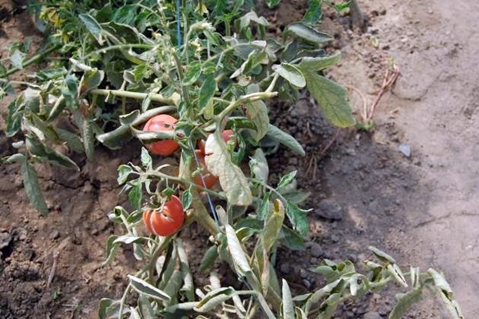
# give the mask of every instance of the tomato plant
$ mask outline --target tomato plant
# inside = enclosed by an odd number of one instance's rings
[[[21,92],[8,107],[6,136],[19,138],[14,146],[19,152],[3,158],[1,162],[20,162],[28,197],[40,212],[49,213],[32,163],[48,162],[79,170],[78,164],[58,149],[59,145],[77,153],[84,153],[92,161],[96,144],[100,143],[111,149],[120,149],[132,138],[139,138],[154,155],[169,156],[178,149],[179,159],[170,158],[172,163],[158,165],[144,147],[139,160],[118,167],[118,179],[131,204],[131,211],[116,206],[109,215],[110,220],[123,226],[124,234],[110,236],[107,242],[107,262],[111,261],[122,244],[131,244],[140,269],[128,277],[129,283],[120,300],[102,299],[99,311],[99,318],[142,318],[227,317],[234,312],[239,318],[330,318],[343,300],[359,297],[394,280],[407,287],[406,277],[393,258],[377,250],[372,251],[377,260],[366,262],[367,275],[359,274],[351,262],[322,261],[316,271],[325,275],[328,285],[293,299],[288,283],[276,274],[274,260],[279,245],[302,251],[309,229],[308,210],[300,207],[308,196],[296,188],[295,171],[284,174],[275,187],[270,186],[268,161],[261,147],[265,139],[276,148],[281,145],[304,157],[305,150],[291,135],[270,123],[267,101],[277,97],[295,103],[306,89],[317,104],[325,118],[338,127],[353,127],[355,120],[344,89],[324,75],[325,70],[340,60],[340,52],[329,53],[323,46],[333,38],[317,29],[322,1],[310,1],[303,20],[286,26],[280,39],[268,34],[269,21],[255,12],[254,1],[173,1],[155,0],[133,1],[89,1],[74,7],[70,1],[44,0],[41,6],[52,36],[46,54],[56,51],[61,58],[49,59],[47,68],[31,76],[32,83],[21,83]],[[210,273],[211,285],[196,288],[181,236],[174,236],[184,223],[185,211],[189,222],[195,222],[210,235],[210,245],[201,263],[200,269],[207,271],[220,259],[226,262],[241,284],[222,283],[214,270]],[[401,296],[393,318],[400,318],[404,310],[421,295],[425,287],[436,289],[451,309],[458,309],[442,277],[434,271],[423,273],[414,268],[410,270],[412,290]],[[12,67],[0,67],[1,93],[11,92],[15,83],[7,77],[38,58],[26,60],[23,51],[12,53]],[[150,232],[161,236],[143,236],[138,228],[143,222]],[[62,129],[59,123],[66,119],[72,124],[69,130]],[[233,128],[236,138],[231,142],[227,128]],[[211,189],[217,179],[222,191]],[[159,204],[165,196],[172,196],[164,205]],[[279,1],[268,0],[267,5],[277,5]],[[171,167],[178,168],[179,174],[172,173]],[[205,186],[198,179],[203,174]],[[143,210],[145,206],[160,208]]]
[[[164,114],[160,114],[153,117],[147,121],[143,129],[144,131],[151,132],[170,132],[174,131],[174,126],[178,120],[172,116]],[[179,148],[179,144],[173,140],[163,140],[147,144],[147,148],[154,154],[164,156],[168,156],[172,154]]]
[[[144,210],[143,215],[143,221],[148,230],[152,233],[159,236],[167,236],[171,235],[175,233],[180,229],[184,222],[185,215],[184,213],[182,204],[180,200],[177,196],[173,195],[170,200],[165,202],[160,208],[156,209],[148,209]]]

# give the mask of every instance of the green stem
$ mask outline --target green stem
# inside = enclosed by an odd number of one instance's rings
[[[167,98],[160,94],[150,94],[146,93],[134,92],[122,90],[95,89],[93,89],[89,93],[105,96],[111,95],[119,97],[123,97],[141,100],[146,99],[149,95],[151,101],[158,102],[166,104],[171,104],[175,105],[175,101],[171,98]]]
[[[26,61],[22,63],[23,68],[24,68],[40,60],[50,53],[60,48],[62,46],[58,44],[57,44],[42,52],[34,56]],[[2,74],[0,74],[0,77],[8,77],[8,76],[13,74],[16,72],[22,70],[19,68],[14,67],[16,68],[9,69],[6,73]]]
[[[257,92],[253,93],[242,96],[237,100],[230,103],[217,117],[218,118],[220,122],[229,114],[232,112],[240,105],[247,102],[251,102],[259,100],[267,99],[275,97],[279,93],[275,92]]]

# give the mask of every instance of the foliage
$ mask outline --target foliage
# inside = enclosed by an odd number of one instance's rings
[[[122,244],[133,245],[134,254],[142,266],[136,274],[128,276],[129,284],[120,300],[102,299],[99,312],[100,318],[129,316],[133,318],[227,317],[251,318],[258,312],[269,318],[329,318],[344,299],[358,297],[393,280],[406,285],[403,273],[392,258],[373,248],[379,262],[367,262],[368,275],[359,274],[350,262],[325,261],[315,270],[325,276],[329,284],[313,293],[293,297],[287,282],[278,278],[274,269],[274,255],[279,245],[301,250],[309,228],[306,210],[298,206],[308,197],[296,189],[295,172],[284,175],[276,186],[268,185],[269,168],[261,145],[265,137],[304,156],[304,150],[295,139],[270,123],[266,100],[278,97],[294,101],[305,88],[315,98],[325,117],[337,127],[352,127],[355,122],[343,88],[325,77],[322,71],[340,60],[340,53],[327,54],[323,47],[331,38],[315,29],[313,24],[320,18],[322,1],[312,1],[303,21],[287,25],[280,40],[267,35],[268,20],[255,13],[252,1],[192,1],[174,2],[158,0],[124,1],[121,5],[113,1],[85,1],[78,5],[74,1],[45,1],[40,5],[39,14],[46,22],[46,32],[51,35],[44,50],[48,53],[55,51],[60,58],[50,60],[47,67],[32,75],[29,82],[16,82],[9,79],[9,75],[42,57],[26,58],[26,48],[13,47],[9,67],[1,67],[3,93],[12,93],[12,87],[19,84],[27,86],[8,107],[6,135],[20,140],[14,145],[20,152],[4,158],[3,162],[20,162],[28,197],[41,214],[49,213],[32,163],[46,162],[78,170],[78,165],[67,155],[71,151],[84,154],[93,161],[95,146],[98,142],[112,149],[119,149],[133,137],[147,144],[163,140],[175,140],[180,146],[180,158],[177,165],[157,165],[145,147],[141,152],[141,164],[130,163],[119,167],[118,181],[128,195],[133,212],[117,207],[109,214],[110,220],[124,226],[125,235],[112,235],[107,242],[107,263],[111,261]],[[209,287],[195,288],[185,248],[181,239],[174,235],[166,236],[144,235],[143,214],[148,211],[146,220],[152,223],[151,213],[164,211],[166,201],[177,194],[186,213],[185,228],[195,221],[209,233],[211,245],[199,266],[203,272],[213,267],[216,260],[226,262],[246,289],[241,290],[222,286],[215,271],[211,272]],[[447,284],[437,272],[420,273],[412,268],[412,291],[401,297],[390,318],[398,318],[421,294],[424,287],[436,287],[456,319],[461,317]],[[166,113],[175,117],[174,130],[151,131],[141,128],[151,117]],[[218,178],[220,184],[211,189],[194,182],[206,169]],[[234,142],[225,141],[221,134],[227,129],[233,131]],[[204,139],[206,143],[200,159],[195,147]],[[125,302],[132,291],[138,296],[133,304]],[[271,6],[279,1],[268,1]]]

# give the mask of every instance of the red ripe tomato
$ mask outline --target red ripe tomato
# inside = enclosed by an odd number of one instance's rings
[[[201,169],[202,167],[202,172],[200,175],[199,173],[194,176],[194,182],[196,185],[210,189],[215,185],[218,179],[218,177],[214,175],[213,175],[208,171],[206,167],[204,155],[202,154],[200,150],[195,150]],[[201,176],[203,176],[204,184],[201,178]]]
[[[224,141],[227,143],[231,140],[234,133],[232,130],[225,130],[221,133]],[[198,142],[198,147],[200,151],[203,156],[205,155],[205,141],[201,139]],[[235,147],[237,146],[237,142],[235,139],[234,143]]]
[[[184,222],[185,216],[182,204],[180,200],[177,196],[172,196],[170,200],[165,203],[162,209],[148,210],[143,211],[143,221],[147,228],[150,232],[159,236],[168,236],[173,234],[180,229]]]
[[[144,131],[153,132],[168,132],[174,130],[174,125],[177,121],[177,119],[169,115],[164,114],[160,114],[153,117],[148,120],[143,129]],[[179,148],[179,144],[173,140],[163,140],[155,142],[146,145],[147,149],[149,149],[152,153],[163,156],[168,156],[172,154]]]

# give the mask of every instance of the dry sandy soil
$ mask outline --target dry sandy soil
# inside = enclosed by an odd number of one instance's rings
[[[298,290],[315,289],[321,281],[307,269],[323,258],[348,258],[356,262],[368,255],[367,246],[373,245],[390,253],[404,265],[415,265],[427,270],[430,266],[445,273],[467,319],[479,318],[479,306],[474,295],[479,289],[478,246],[479,168],[478,125],[479,87],[476,80],[479,69],[476,62],[479,51],[479,4],[472,1],[458,0],[453,5],[441,0],[381,1],[358,1],[370,20],[368,30],[361,34],[344,30],[343,26],[325,20],[324,28],[337,36],[336,45],[342,47],[343,59],[330,73],[336,80],[349,88],[354,105],[359,108],[362,103],[358,90],[371,105],[382,81],[387,57],[393,58],[401,71],[401,76],[392,90],[382,97],[375,114],[376,127],[371,132],[341,131],[331,149],[323,152],[336,131],[322,121],[319,111],[305,99],[294,105],[278,104],[278,110],[288,110],[287,117],[276,114],[273,118],[278,125],[291,131],[302,143],[308,152],[307,158],[296,158],[284,150],[269,159],[277,174],[298,168],[299,184],[314,194],[307,204],[315,209],[311,215],[311,235],[307,251],[298,255],[283,251],[279,256],[278,271],[296,284]],[[88,166],[83,158],[75,158],[83,170],[77,174],[51,167],[39,167],[43,187],[52,212],[43,218],[29,206],[16,165],[0,166],[0,318],[97,318],[98,301],[102,297],[119,297],[124,287],[126,274],[135,266],[127,252],[110,266],[103,267],[105,238],[116,231],[105,216],[113,207],[124,202],[116,183],[116,166],[133,159],[129,154],[138,154],[139,145],[132,145],[131,152],[113,153],[100,147],[96,162]],[[386,318],[392,302],[390,295],[382,299],[374,295],[363,307],[350,305],[338,311],[337,318]],[[34,34],[31,28],[25,28],[25,15],[19,15],[1,24],[0,43],[3,55],[4,45]],[[447,318],[439,303],[433,302],[412,310],[407,318]],[[297,1],[284,1],[277,18],[287,21]],[[11,143],[0,130],[0,157],[12,153]],[[333,203],[337,209],[328,212],[327,203]],[[55,270],[51,283],[47,285],[54,266]]]

